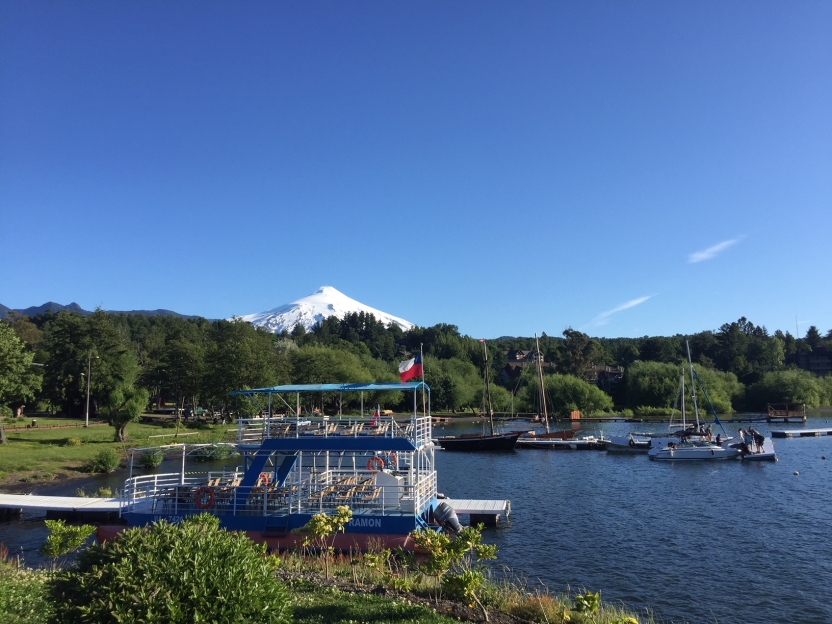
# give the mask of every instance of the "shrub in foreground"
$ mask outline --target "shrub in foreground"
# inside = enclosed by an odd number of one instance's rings
[[[46,573],[22,569],[18,569],[16,565],[4,559],[9,551],[0,543],[0,624],[41,624],[46,622],[52,611],[52,606],[49,600],[45,584],[47,577]]]
[[[219,529],[219,520],[207,514],[188,518],[179,525],[161,521],[148,527],[129,529],[112,542],[93,546],[80,554],[74,568],[59,574],[53,582],[52,591],[56,606],[54,622],[143,624],[170,623],[281,623],[291,621],[288,591],[273,575],[278,558],[266,556],[264,545],[254,545],[245,535]]]

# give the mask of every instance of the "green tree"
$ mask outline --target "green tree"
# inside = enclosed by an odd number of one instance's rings
[[[809,408],[815,408],[828,400],[826,386],[813,374],[807,371],[795,369],[766,373],[761,380],[749,386],[747,390],[747,408],[761,411],[765,410],[768,403],[797,403],[804,404]]]
[[[613,399],[596,386],[572,375],[544,375],[544,386],[546,390],[547,401],[553,414],[566,417],[574,410],[580,411],[585,415],[590,416],[597,412],[613,410]]]
[[[706,368],[699,365],[693,365],[704,386],[705,392],[697,384],[697,392],[700,408],[707,409],[706,393],[717,413],[732,413],[737,405],[741,404],[744,398],[745,387],[734,374]],[[687,404],[692,408],[692,403]]]
[[[0,323],[0,406],[6,405],[11,402],[24,402],[34,397],[41,387],[41,377],[32,366],[34,354],[26,351],[24,344],[8,324]],[[6,444],[5,433],[0,419],[0,444]]]
[[[683,372],[679,365],[656,362],[635,361],[626,371],[625,377],[627,404],[633,408],[642,406],[661,407],[671,407],[678,393],[680,376]]]
[[[138,364],[126,357],[126,361],[122,367],[120,376],[113,379],[102,402],[101,411],[115,428],[115,441],[124,443],[128,440],[126,430],[128,424],[138,420],[148,405],[150,394],[147,389],[135,386],[139,375]]]
[[[276,339],[274,335],[238,318],[228,321],[218,321],[212,326],[210,347],[206,356],[206,373],[203,394],[214,403],[227,407],[231,404],[231,391],[276,385],[284,371],[281,366],[283,360],[276,350]]]
[[[557,360],[557,367],[562,373],[581,377],[588,368],[593,364],[601,363],[603,359],[603,350],[599,342],[576,330],[569,328],[562,333],[565,339],[560,348]]]
[[[429,356],[425,356],[426,381],[431,388],[431,404],[437,409],[451,410],[455,412],[466,407],[480,406],[483,387],[483,380],[482,375],[471,362],[457,358],[442,360]]]
[[[43,331],[27,316],[11,311],[9,315],[3,322],[11,325],[18,336],[24,343],[30,351],[37,352],[43,338]]]
[[[203,345],[182,337],[167,342],[164,353],[163,366],[165,367],[166,377],[172,382],[177,399],[177,408],[183,408],[186,398],[194,410],[198,405],[198,401],[203,385],[203,380],[205,373],[205,350]]]
[[[572,411],[578,410],[587,416],[600,411],[610,411],[613,407],[612,398],[596,386],[572,375],[553,374],[544,376],[544,386],[546,390],[546,398],[549,414],[554,417],[568,417]],[[542,409],[539,403],[539,382],[537,377],[528,373],[523,387],[518,393],[517,399],[518,405],[521,409],[538,413],[542,413]]]
[[[819,330],[816,326],[813,325],[808,328],[806,335],[804,339],[805,343],[809,346],[811,350],[815,350],[820,345],[822,341],[822,337]]]
[[[639,350],[641,361],[650,361],[666,363],[678,363],[681,359],[680,347],[682,346],[678,338],[658,337],[650,337],[644,339]]]

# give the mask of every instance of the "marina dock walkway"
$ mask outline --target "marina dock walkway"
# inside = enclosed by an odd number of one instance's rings
[[[0,493],[0,508],[47,512],[47,511],[70,512],[78,511],[89,512],[118,512],[120,508],[120,498],[87,498],[71,496],[48,496],[9,494]]]
[[[801,429],[779,430],[772,430],[770,433],[773,438],[786,438],[807,437],[828,436],[832,435],[832,428],[825,428],[823,429]]]

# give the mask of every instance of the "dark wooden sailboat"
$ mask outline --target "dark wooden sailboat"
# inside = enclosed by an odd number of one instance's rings
[[[490,427],[490,434],[466,434],[458,436],[447,436],[437,438],[437,442],[443,449],[453,451],[502,451],[513,450],[520,435],[520,432],[502,433],[495,433],[492,402],[490,388],[487,347],[483,339],[485,362],[485,375],[487,403]]]
[[[542,364],[542,355],[536,333],[535,335],[537,354],[537,368],[541,407],[543,412],[543,419],[546,433],[533,432],[522,435],[517,444],[517,448],[554,449],[570,449],[570,441],[578,431],[573,429],[550,431]]]

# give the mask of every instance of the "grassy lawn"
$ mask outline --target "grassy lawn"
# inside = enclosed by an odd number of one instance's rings
[[[370,594],[343,592],[331,587],[322,587],[309,581],[295,581],[290,587],[293,597],[294,622],[303,623],[342,623],[371,622],[380,624],[389,622],[406,623],[448,624],[457,623],[458,619],[445,617],[426,607],[387,597]]]
[[[179,434],[189,434],[174,438],[177,428],[171,423],[131,423],[126,430],[131,441],[126,444],[114,442],[115,428],[107,425],[83,427],[83,419],[51,418],[37,417],[37,428],[6,431],[7,445],[0,447],[0,483],[13,483],[23,481],[47,481],[60,476],[76,476],[81,474],[83,466],[104,448],[113,448],[125,454],[127,449],[139,446],[153,446],[179,442],[196,443],[227,441],[224,435],[234,425],[204,425],[199,429],[180,425]],[[4,419],[4,425],[8,427],[31,424],[32,418],[19,419]],[[82,425],[63,428],[46,428],[50,425]]]

